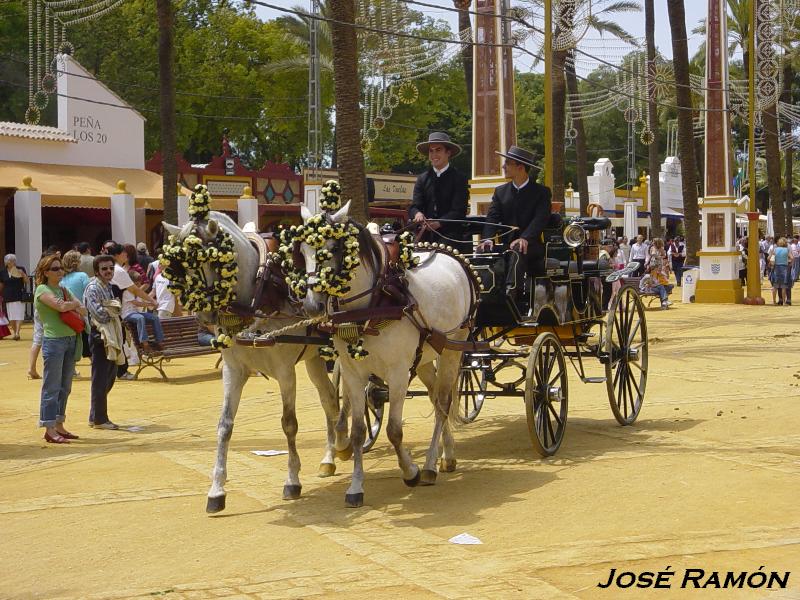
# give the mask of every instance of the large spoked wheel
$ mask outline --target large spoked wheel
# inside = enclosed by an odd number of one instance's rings
[[[366,437],[362,447],[363,452],[368,452],[373,446],[381,430],[384,412],[384,406],[387,393],[386,388],[377,385],[370,381],[365,388],[366,407],[365,411]],[[349,416],[350,411],[349,406],[345,409],[343,406],[342,397],[341,374],[339,361],[337,360],[334,365],[332,375],[332,381],[336,391],[338,407],[340,411],[347,410]]]
[[[476,419],[483,406],[486,394],[487,384],[487,373],[491,373],[491,364],[486,358],[474,357],[467,353],[463,354],[461,370],[459,375],[458,392],[459,407],[458,416],[459,421],[466,424],[471,423]]]
[[[647,380],[648,362],[648,342],[646,320],[643,303],[637,291],[629,287],[623,287],[616,295],[608,312],[604,342],[606,382],[609,401],[613,414],[620,425],[630,425],[638,418],[643,402]]]
[[[535,340],[530,352],[526,373],[525,401],[528,427],[534,449],[543,457],[553,456],[563,441],[566,427],[568,406],[568,380],[565,359],[561,343],[552,332],[540,333]]]

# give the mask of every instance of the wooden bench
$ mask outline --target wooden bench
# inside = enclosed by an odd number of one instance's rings
[[[640,284],[642,277],[624,277],[621,279],[622,283],[622,287],[632,287],[636,289],[642,299],[647,301],[647,308],[651,307],[653,301],[658,301],[660,306],[660,295],[656,292],[646,292],[640,290]],[[672,290],[672,284],[666,286],[669,294]]]
[[[203,346],[198,343],[198,322],[194,316],[185,316],[160,319],[164,333],[163,350],[159,351],[151,350],[146,352],[138,340],[136,328],[134,324],[123,321],[127,334],[133,342],[140,360],[135,377],[144,369],[148,367],[153,367],[158,370],[164,380],[169,380],[163,369],[163,363],[174,358],[192,357],[219,353],[219,351],[210,346]],[[151,323],[146,323],[147,333],[151,339],[155,339]],[[218,367],[222,359],[221,354],[216,366]]]

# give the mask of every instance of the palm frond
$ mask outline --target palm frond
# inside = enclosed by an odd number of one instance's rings
[[[641,12],[642,10],[639,2],[632,0],[620,0],[606,6],[595,14],[602,14],[632,12]]]
[[[638,39],[623,28],[616,22],[600,19],[595,15],[591,15],[587,21],[590,27],[599,33],[601,36],[605,33],[611,34],[625,42],[635,46],[638,45]]]

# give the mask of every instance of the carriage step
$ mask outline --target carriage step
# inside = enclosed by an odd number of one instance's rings
[[[586,332],[576,335],[575,338],[576,340],[584,342],[591,338],[596,337],[597,334],[594,332]]]
[[[581,379],[585,383],[602,383],[606,382],[607,378],[605,377],[585,377]]]

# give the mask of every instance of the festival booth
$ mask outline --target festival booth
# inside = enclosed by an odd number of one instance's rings
[[[69,56],[63,54],[59,58],[62,71],[58,78],[58,127],[6,122],[0,123],[0,251],[17,253],[20,264],[30,270],[38,260],[43,246],[54,244],[64,249],[79,241],[86,241],[97,247],[109,237],[127,244],[145,240],[160,218],[147,212],[163,209],[161,177],[144,169],[144,118]]]

